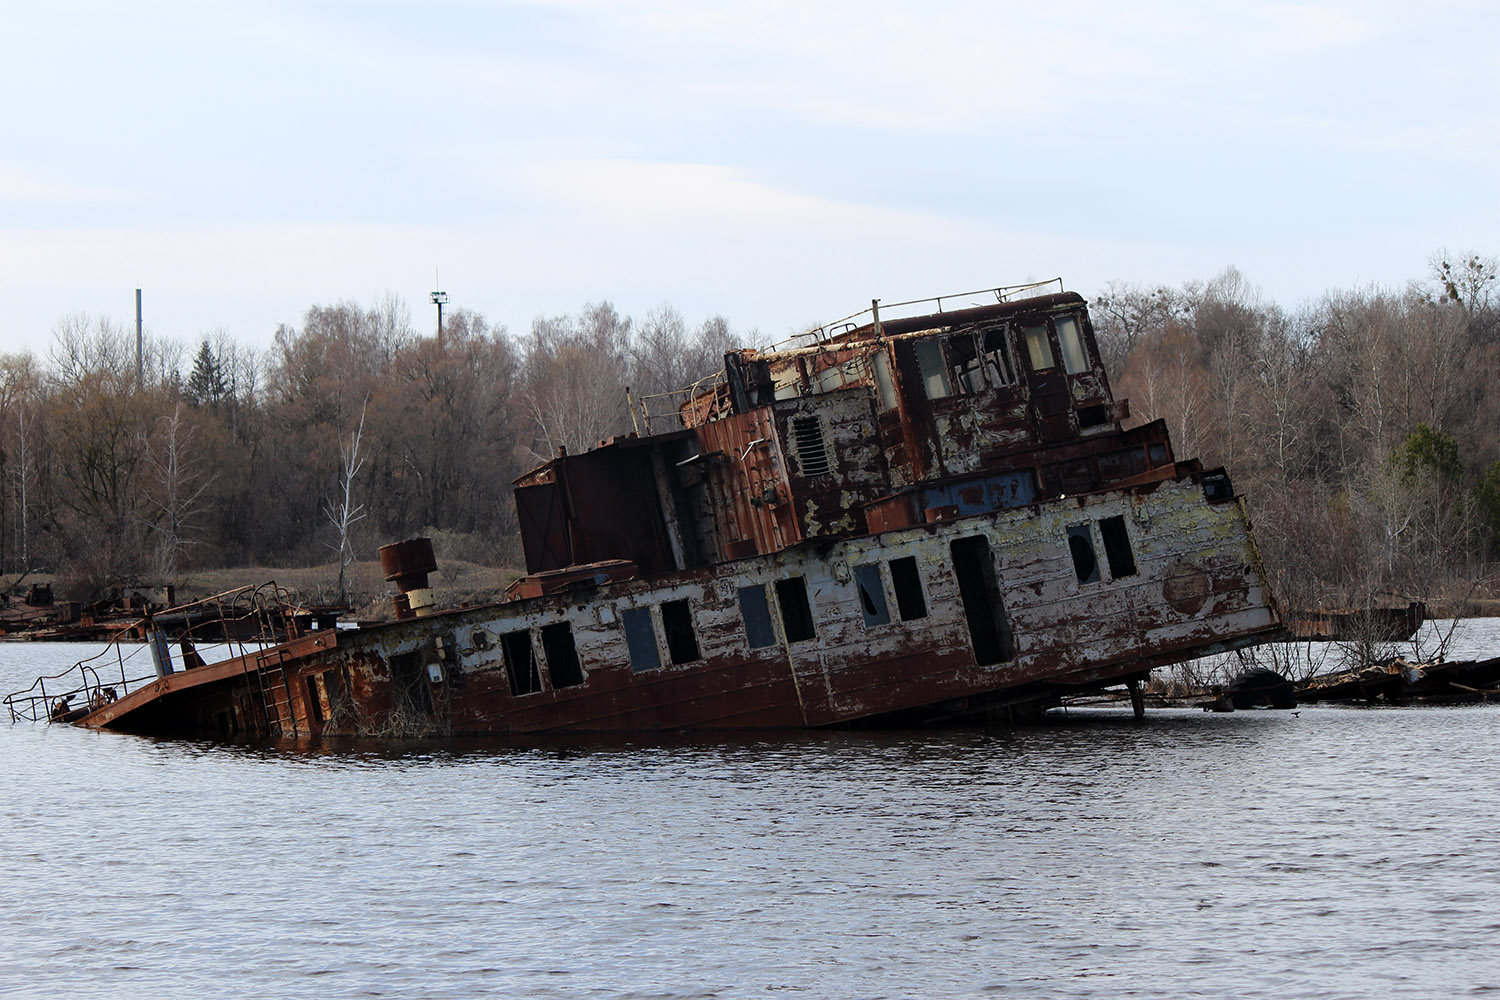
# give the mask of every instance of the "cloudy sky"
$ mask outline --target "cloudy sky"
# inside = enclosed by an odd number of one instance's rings
[[[1500,253],[1500,7],[1487,2],[1135,3],[1011,2],[613,2],[585,0],[414,2],[94,2],[0,0],[0,347],[45,352],[58,317],[85,312],[133,324],[135,287],[143,288],[149,329],[187,342],[216,327],[255,345],[314,305],[400,294],[425,323],[436,273],[452,300],[520,333],[534,318],[605,299],[631,314],[671,301],[694,323],[712,312],[773,338],[869,304],[1057,276],[1087,295],[1113,280],[1174,284],[1234,267],[1288,307],[1332,288],[1407,282],[1438,247]]]

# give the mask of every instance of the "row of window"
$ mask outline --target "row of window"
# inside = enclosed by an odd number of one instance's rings
[[[986,389],[1014,385],[1020,376],[1007,347],[1007,327],[1001,326],[979,331],[967,330],[949,337],[918,341],[914,346],[925,393],[931,399],[981,392]],[[1016,325],[1017,343],[1023,347],[1032,372],[1042,372],[1058,367],[1058,351],[1064,370],[1070,375],[1088,371],[1089,365],[1079,320],[1076,316],[1061,316],[1053,319],[1050,326],[1055,336],[1056,352],[1047,321],[1037,320]]]
[[[619,616],[633,673],[660,670],[664,645],[668,663],[677,667],[703,659],[688,598],[680,598],[651,606],[623,609]],[[887,626],[892,620],[885,575],[887,571],[899,621],[912,621],[927,617],[929,612],[915,556],[886,561],[857,564],[850,569],[865,627]],[[1079,584],[1099,583],[1101,575],[1094,530],[1102,541],[1110,579],[1134,576],[1137,570],[1124,517],[1119,515],[1067,526],[1065,533]],[[816,639],[817,631],[804,576],[794,576],[772,582],[782,634],[788,644]],[[539,631],[548,679],[553,690],[581,685],[585,678],[568,621],[542,626]],[[543,691],[541,668],[533,651],[531,630],[520,629],[498,636],[511,693],[519,696]],[[777,645],[778,639],[767,585],[750,585],[738,590],[738,602],[748,648],[757,649]],[[1010,659],[1008,630],[998,620],[993,627],[1002,640],[995,657]],[[1000,615],[998,585],[987,578],[972,589],[985,591]],[[660,617],[662,643],[658,638],[652,607]],[[972,629],[974,613],[966,594],[966,610]]]

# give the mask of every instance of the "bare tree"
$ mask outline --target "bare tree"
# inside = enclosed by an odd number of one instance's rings
[[[197,465],[194,443],[199,427],[184,421],[183,404],[178,403],[171,414],[159,418],[157,435],[148,445],[148,462],[157,490],[147,501],[154,514],[147,522],[155,537],[155,572],[158,580],[172,580],[176,575],[182,555],[195,543],[196,521],[204,511],[203,496],[218,477],[216,473],[203,477]]]
[[[336,500],[325,497],[325,514],[337,530],[338,538],[336,549],[339,565],[338,585],[339,603],[347,603],[347,570],[354,560],[353,550],[350,541],[350,529],[354,523],[366,516],[365,504],[353,504],[354,481],[364,464],[360,449],[368,403],[368,397],[362,406],[359,421],[347,443],[340,437],[339,445],[341,459],[339,481],[340,497]]]

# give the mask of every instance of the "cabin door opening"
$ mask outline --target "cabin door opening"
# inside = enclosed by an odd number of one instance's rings
[[[953,563],[976,660],[979,665],[990,665],[1008,661],[1014,658],[1012,639],[1006,621],[988,539],[984,536],[971,536],[953,541],[950,547]]]

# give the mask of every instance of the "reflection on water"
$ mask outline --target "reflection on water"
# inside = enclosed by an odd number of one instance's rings
[[[734,997],[745,996],[1296,997],[1457,996],[1500,990],[1493,944],[1500,921],[1495,732],[1500,710],[1479,708],[1234,713],[1156,712],[1138,726],[1123,712],[1078,712],[1035,727],[990,732],[824,733],[684,740],[614,739],[539,746],[450,741],[244,744],[158,740],[37,725],[0,727],[0,908],[8,936],[0,955],[0,995],[107,997]],[[0,646],[0,678],[30,682],[41,650]]]

